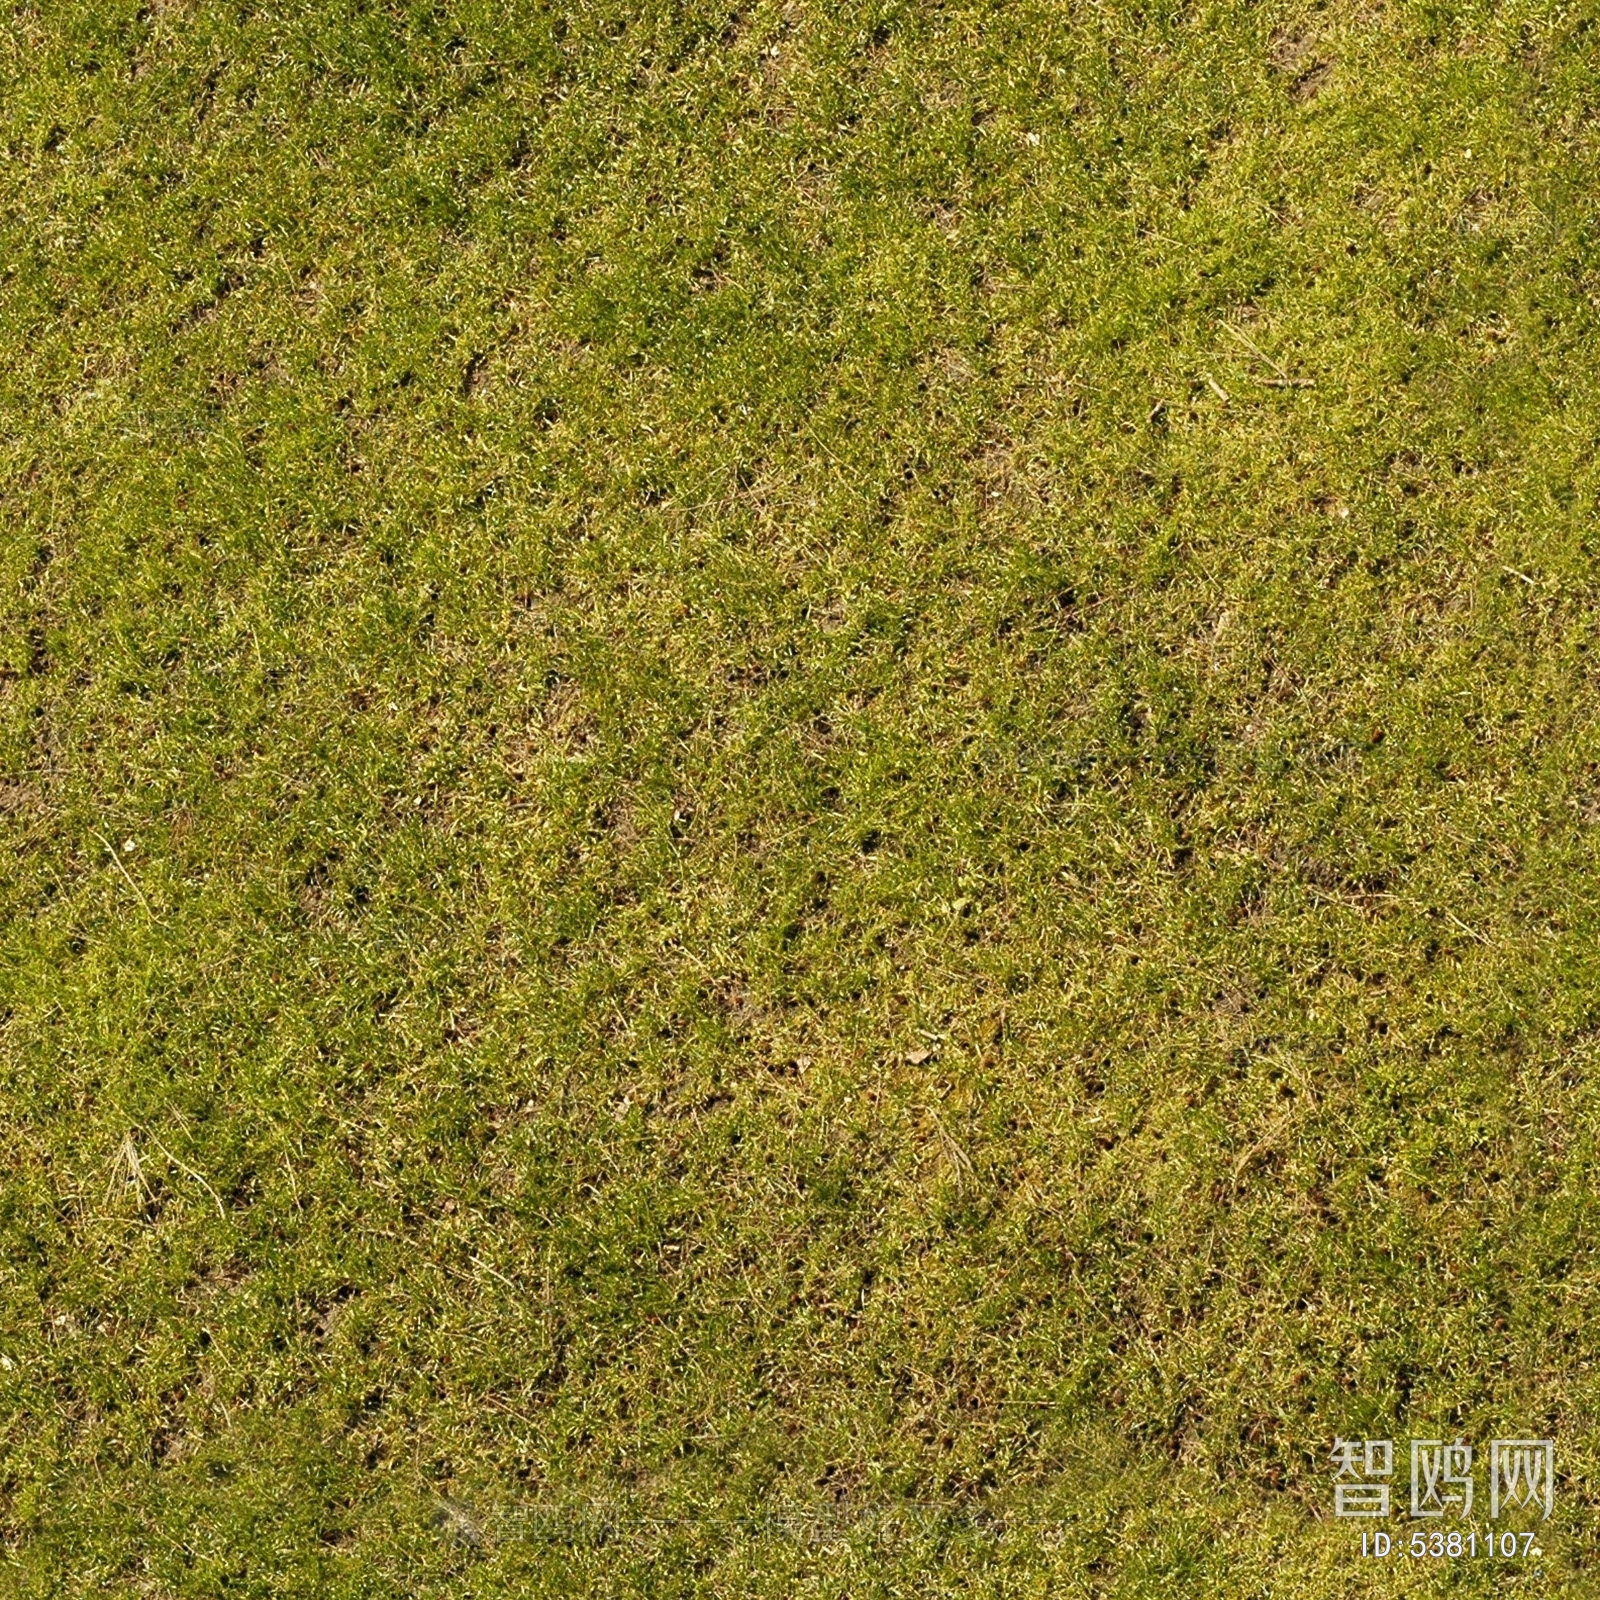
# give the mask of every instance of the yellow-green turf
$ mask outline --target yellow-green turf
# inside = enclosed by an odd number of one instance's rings
[[[0,65],[0,1584],[20,1597],[774,1596],[1304,1597],[1595,1592],[1600,1451],[1600,5],[1594,0],[747,0],[317,0],[7,0]],[[1332,1439],[1394,1437],[1398,1505],[1411,1436],[1477,1443],[1504,1435],[1557,1440],[1557,1511],[1527,1562],[1362,1562],[1358,1524],[1332,1518]]]

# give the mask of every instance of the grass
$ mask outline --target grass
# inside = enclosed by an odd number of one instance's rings
[[[1600,17],[1592,3],[1045,3],[283,4],[50,0],[9,7],[0,63],[0,1031],[0,1542],[18,1596],[1491,1594],[1510,1580],[1489,1568],[1369,1571],[1330,1512],[1334,1436],[1553,1435],[1562,1479],[1539,1588],[1592,1593],[1600,1136],[1600,702],[1595,521],[1600,488]]]

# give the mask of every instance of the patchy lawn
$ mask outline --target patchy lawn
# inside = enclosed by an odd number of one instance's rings
[[[1495,1562],[1362,1562],[1359,1524],[1332,1518],[1333,1438],[1394,1438],[1398,1508],[1408,1439],[1552,1436],[1560,1483],[1537,1563],[1574,1573],[1596,1554],[1600,1173],[1600,32],[1595,4],[1289,3],[421,3],[49,0],[6,7],[0,103],[0,1540],[18,1596],[1324,1596],[1503,1592]]]

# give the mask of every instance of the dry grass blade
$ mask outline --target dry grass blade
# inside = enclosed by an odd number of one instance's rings
[[[1224,320],[1220,327],[1275,373],[1275,377],[1261,380],[1266,386],[1286,388],[1314,388],[1314,380],[1292,377],[1283,366],[1266,353],[1238,327]]]
[[[118,1193],[133,1193],[141,1206],[147,1203],[152,1195],[144,1176],[141,1158],[130,1129],[124,1136],[113,1157],[105,1193],[106,1202],[110,1203]]]
[[[974,1170],[973,1162],[965,1150],[950,1132],[936,1110],[931,1113],[935,1127],[941,1156],[959,1191],[964,1192]]]
[[[96,831],[92,835],[104,845],[114,867],[143,907],[153,923],[164,928],[166,923],[156,916],[147,898],[123,865],[119,854],[109,840]]]
[[[161,1144],[152,1137],[151,1143],[171,1165],[193,1179],[209,1194],[216,1206],[220,1217],[226,1222],[227,1214],[222,1199],[203,1175],[176,1157]]]

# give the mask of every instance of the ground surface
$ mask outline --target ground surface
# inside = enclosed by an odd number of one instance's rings
[[[275,5],[87,0],[5,8],[0,93],[0,1535],[18,1595],[1327,1595],[1504,1591],[1504,1571],[1363,1568],[1355,1526],[1330,1520],[1333,1437],[1553,1435],[1562,1478],[1536,1592],[1587,1593],[1600,1395],[1600,573],[1600,14],[1593,5],[922,3]]]

